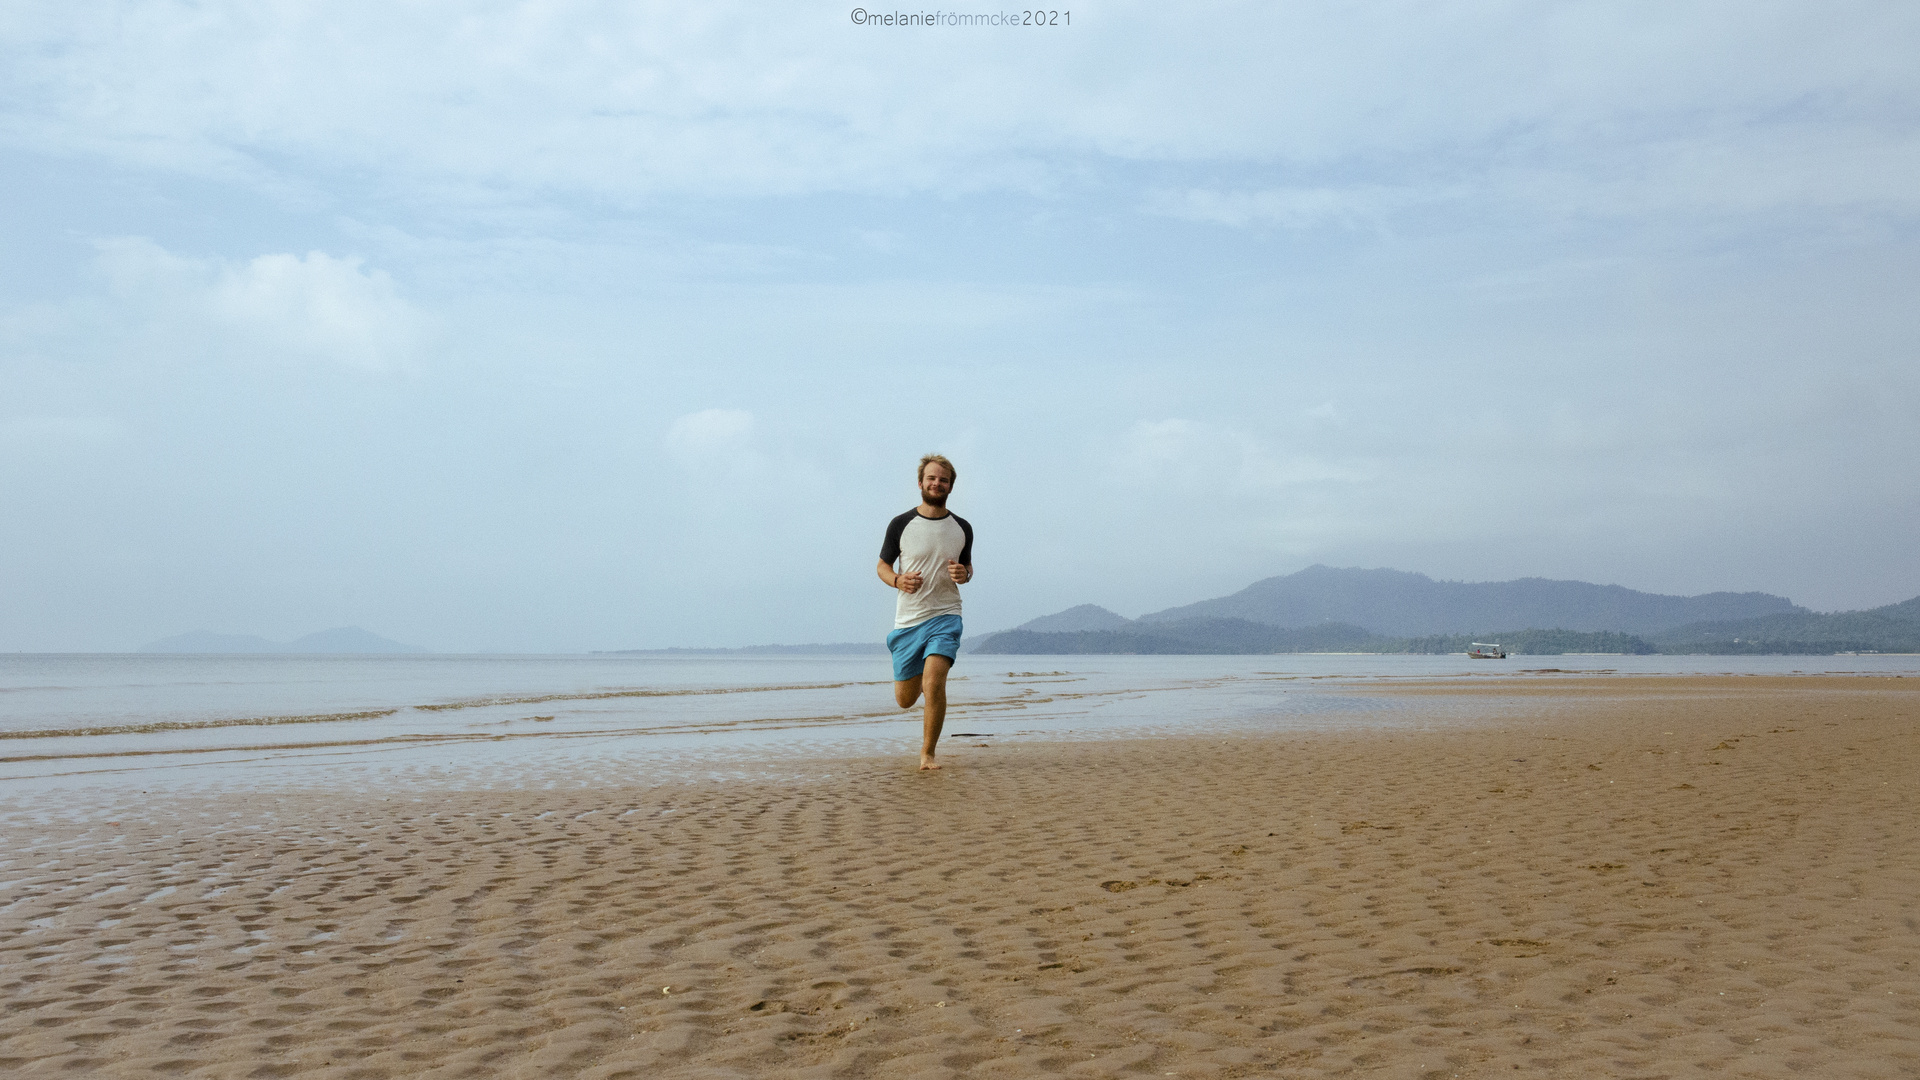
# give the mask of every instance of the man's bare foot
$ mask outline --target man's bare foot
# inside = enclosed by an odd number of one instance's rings
[[[936,761],[934,755],[923,753],[921,756],[919,768],[921,771],[936,770],[942,768]]]

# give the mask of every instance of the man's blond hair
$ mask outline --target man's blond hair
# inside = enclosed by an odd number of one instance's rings
[[[937,464],[942,466],[946,469],[950,482],[957,481],[957,472],[949,459],[942,454],[927,454],[920,459],[916,475],[916,481],[923,481],[926,467],[930,464]]]

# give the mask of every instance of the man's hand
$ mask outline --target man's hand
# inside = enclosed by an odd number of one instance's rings
[[[948,574],[956,584],[964,584],[971,580],[973,573],[973,568],[969,565],[963,565],[954,560],[948,559],[947,564]]]
[[[895,587],[906,593],[912,594],[918,591],[922,583],[922,576],[918,573],[909,572],[898,574],[895,579]]]

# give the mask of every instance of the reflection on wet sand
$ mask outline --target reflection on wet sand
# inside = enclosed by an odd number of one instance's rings
[[[247,726],[272,726],[340,722],[379,718],[391,715],[400,710],[390,708],[357,712],[296,716],[267,716],[198,721],[168,721],[63,729],[49,729],[14,731],[0,731],[0,739],[23,739],[102,736],[188,731]]]
[[[404,710],[391,709],[312,716],[254,717],[191,722],[175,721],[68,729],[47,729],[0,734],[3,738],[66,740],[65,745],[39,753],[22,752],[0,757],[0,763],[13,764],[209,754],[296,754],[310,751],[381,747],[446,747],[469,743],[531,742],[558,743],[576,739],[657,738],[694,734],[767,733],[826,727],[852,728],[900,720],[898,708],[883,707],[862,711],[761,715],[756,711],[740,717],[613,723],[599,714],[572,714],[567,725],[503,732],[496,728],[522,721],[555,724],[557,716],[514,717],[442,731],[373,732],[330,739],[277,740],[211,745],[128,747],[123,743],[94,747],[73,742],[96,736],[177,734],[216,729],[352,722],[393,717]],[[637,699],[678,699],[757,694],[784,694],[797,701],[810,693],[886,684],[870,681],[713,688],[621,689],[584,693],[502,696],[413,706],[407,712],[426,715],[561,702],[616,702]],[[985,719],[1051,705],[1209,689],[1236,679],[1187,679],[1172,685],[1042,693],[1023,683],[1022,675],[1009,674],[1009,694],[954,702],[950,715]],[[1057,683],[1085,681],[1071,678],[1048,680]],[[964,675],[953,682],[971,681]]]

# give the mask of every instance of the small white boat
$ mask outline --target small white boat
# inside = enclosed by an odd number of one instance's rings
[[[1472,642],[1467,653],[1469,658],[1480,659],[1506,659],[1509,653],[1499,644],[1495,644]]]

